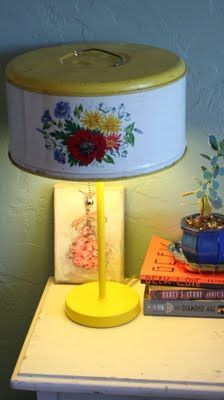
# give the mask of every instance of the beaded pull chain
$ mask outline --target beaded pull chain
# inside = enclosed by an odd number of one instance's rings
[[[92,184],[89,181],[88,184],[88,192],[85,197],[85,202],[86,212],[89,213],[91,208],[94,203],[93,196]]]

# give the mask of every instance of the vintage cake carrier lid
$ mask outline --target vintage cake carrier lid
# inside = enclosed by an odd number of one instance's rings
[[[163,168],[177,161],[183,154],[185,150],[185,82],[186,66],[181,57],[167,50],[140,44],[116,43],[73,43],[34,50],[15,57],[6,67],[8,107],[10,134],[10,156],[15,164],[27,170],[47,176],[73,180],[94,180],[122,178],[144,174]]]
[[[81,96],[86,96],[107,95],[143,91],[168,84],[182,77],[186,71],[186,66],[183,60],[179,56],[168,50],[140,44],[120,43],[87,43],[83,44],[75,43],[43,48],[27,52],[14,58],[7,66],[6,71],[6,79],[12,84],[25,90],[54,95]]]

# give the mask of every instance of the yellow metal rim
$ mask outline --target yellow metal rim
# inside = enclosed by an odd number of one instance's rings
[[[9,83],[15,86],[28,91],[52,95],[77,96],[101,96],[131,93],[150,90],[170,84],[182,78],[186,73],[186,66],[184,60],[174,53],[168,50],[146,45],[129,43],[72,43],[74,44],[61,45],[38,49],[19,55],[9,62],[6,68],[6,78]],[[124,60],[124,64],[114,67],[115,57],[109,55],[99,51],[94,51],[95,48],[115,53]],[[81,53],[80,57],[73,57],[74,49],[79,49],[80,51],[93,50],[89,53]]]

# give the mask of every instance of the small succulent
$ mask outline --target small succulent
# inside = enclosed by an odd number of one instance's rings
[[[200,205],[200,213],[202,218],[207,217],[211,215],[213,209],[218,209],[222,207],[222,198],[218,195],[219,183],[218,181],[219,177],[224,175],[224,140],[219,141],[215,135],[209,135],[208,139],[208,143],[213,152],[212,156],[205,154],[199,154],[207,161],[209,165],[207,166],[201,165],[202,177],[200,178],[193,177],[197,184],[197,188],[195,190],[183,193],[183,196],[195,195]]]

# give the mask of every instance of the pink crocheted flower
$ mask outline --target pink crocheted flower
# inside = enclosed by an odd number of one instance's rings
[[[92,269],[96,270],[98,266],[98,248],[97,239],[92,230],[89,226],[83,226],[79,233],[70,247],[69,255],[73,263],[76,267],[87,269]]]

